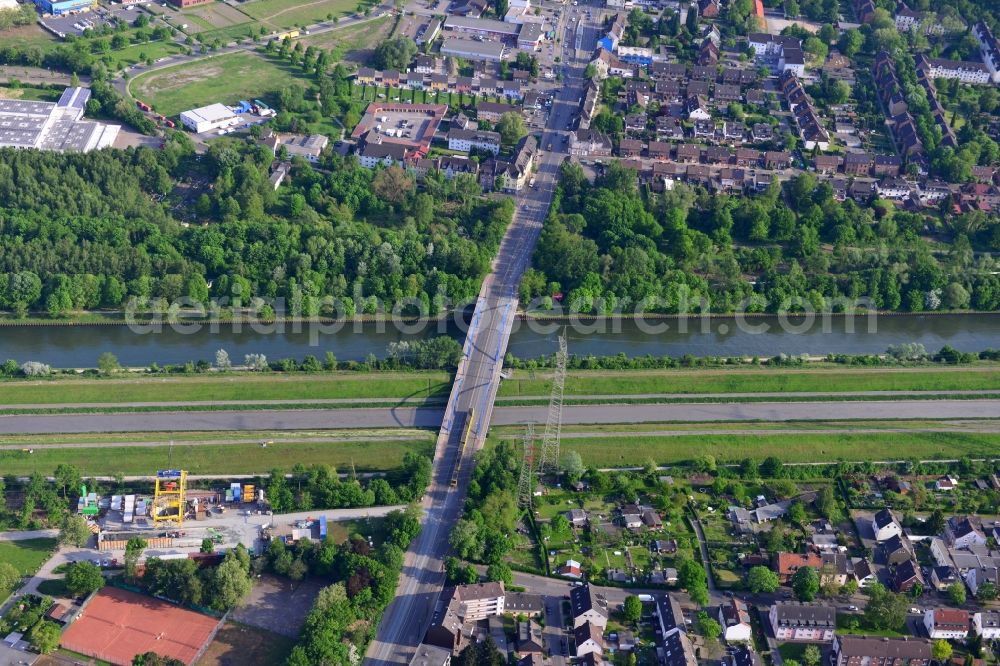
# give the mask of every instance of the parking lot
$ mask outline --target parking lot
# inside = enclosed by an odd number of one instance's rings
[[[156,18],[140,5],[121,5],[108,8],[102,6],[96,10],[57,16],[46,16],[41,19],[42,24],[64,37],[68,35],[81,36],[86,29],[97,29],[106,25],[110,26],[119,21],[131,25],[139,15],[145,13],[150,19],[150,25],[156,26]]]

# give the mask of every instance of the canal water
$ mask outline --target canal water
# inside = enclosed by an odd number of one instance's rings
[[[558,333],[566,327],[570,352],[579,355],[663,355],[774,356],[780,353],[811,355],[881,353],[891,344],[917,342],[933,353],[946,344],[966,352],[1000,347],[1000,314],[960,314],[946,315],[858,317],[783,321],[773,317],[749,318],[745,321],[732,318],[633,321],[628,319],[573,322],[516,322],[508,351],[524,359],[554,352]],[[12,358],[18,361],[37,360],[58,367],[93,367],[102,351],[113,351],[123,365],[172,364],[201,359],[212,361],[218,349],[225,349],[235,364],[242,363],[245,354],[261,353],[271,360],[313,354],[321,358],[329,350],[341,360],[362,360],[370,354],[385,357],[390,343],[444,334],[462,340],[465,326],[450,320],[408,325],[401,330],[390,322],[347,323],[335,330],[306,323],[265,326],[206,325],[183,331],[164,326],[161,331],[135,331],[126,326],[37,326],[0,328],[0,360]]]

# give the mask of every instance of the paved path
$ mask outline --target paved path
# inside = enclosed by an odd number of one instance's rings
[[[441,424],[443,410],[436,408],[382,408],[322,410],[318,409],[202,412],[156,412],[152,413],[9,415],[0,416],[0,434],[24,434],[106,432],[254,431],[413,427],[436,428]],[[943,400],[913,400],[727,403],[696,403],[653,405],[603,405],[565,406],[563,412],[563,424],[657,423],[662,422],[708,422],[909,419],[972,419],[1000,417],[1000,399]],[[531,422],[545,423],[547,415],[547,406],[497,407],[490,422],[495,425],[513,425]]]
[[[45,529],[41,530],[17,531],[0,531],[0,541],[19,541],[42,538],[54,538],[58,537],[59,531],[56,529]]]
[[[301,398],[244,400],[168,401],[43,403],[17,403],[0,405],[0,411],[92,409],[111,410],[118,409],[224,407],[239,406],[250,408],[257,406],[294,405],[324,406],[329,405],[367,405],[376,403],[420,406],[429,403],[445,403],[445,396],[416,397],[397,397],[387,396],[364,398]],[[995,390],[892,391],[861,391],[839,392],[808,391],[804,392],[720,393],[650,393],[628,394],[592,394],[566,395],[566,401],[597,401],[613,404],[628,400],[663,400],[667,402],[674,400],[733,400],[771,398],[779,399],[814,398],[886,397],[993,396],[1000,394],[999,388]],[[529,395],[500,396],[495,399],[497,403],[520,401],[548,402],[549,395]]]

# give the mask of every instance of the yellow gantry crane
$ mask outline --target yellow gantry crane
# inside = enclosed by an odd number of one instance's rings
[[[186,507],[186,484],[187,472],[183,470],[158,470],[156,476],[153,502],[151,514],[154,525],[166,522],[175,523],[179,526],[183,524]]]

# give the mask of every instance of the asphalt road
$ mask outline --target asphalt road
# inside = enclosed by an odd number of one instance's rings
[[[197,412],[166,412],[103,414],[40,414],[0,416],[0,435],[63,433],[215,431],[268,431],[355,428],[410,427],[436,428],[442,424],[443,411],[438,408],[324,409]],[[908,400],[665,404],[661,405],[596,405],[564,406],[563,424],[599,424],[677,422],[709,422],[904,419],[971,419],[1000,417],[1000,400],[994,399],[943,400]],[[448,486],[455,459],[457,440],[469,408],[476,405],[477,415],[489,388],[487,376],[492,370],[487,358],[479,362],[477,374],[470,373],[457,392],[456,417],[451,429],[443,430],[449,437],[449,448],[442,453],[446,460],[435,460],[436,466],[445,466],[448,473],[443,485]],[[548,406],[496,407],[488,423],[498,425],[545,423]],[[498,334],[494,330],[490,336],[495,349]],[[468,461],[474,451],[466,450],[464,459]],[[485,436],[485,418],[480,436]]]
[[[460,517],[472,467],[472,455],[483,444],[489,424],[497,422],[493,407],[504,357],[517,306],[517,288],[522,274],[528,265],[555,189],[560,164],[566,156],[565,130],[577,109],[582,93],[584,60],[568,48],[562,54],[568,73],[561,87],[553,89],[554,100],[539,148],[541,153],[534,176],[535,186],[518,193],[514,218],[503,239],[490,275],[485,279],[465,343],[464,352],[444,415],[435,455],[433,480],[424,502],[426,514],[423,529],[406,554],[403,570],[394,600],[386,610],[364,662],[369,666],[408,663],[414,648],[420,643],[433,614],[444,580],[441,563],[448,552],[448,537],[451,526]],[[564,19],[560,19],[558,28],[563,44],[578,42],[569,27],[563,33]],[[543,66],[553,66],[555,55],[543,50]],[[463,434],[470,423],[472,436],[463,442]],[[594,42],[596,28],[588,34]],[[593,43],[582,44],[590,50]],[[456,487],[450,485],[454,476]]]

